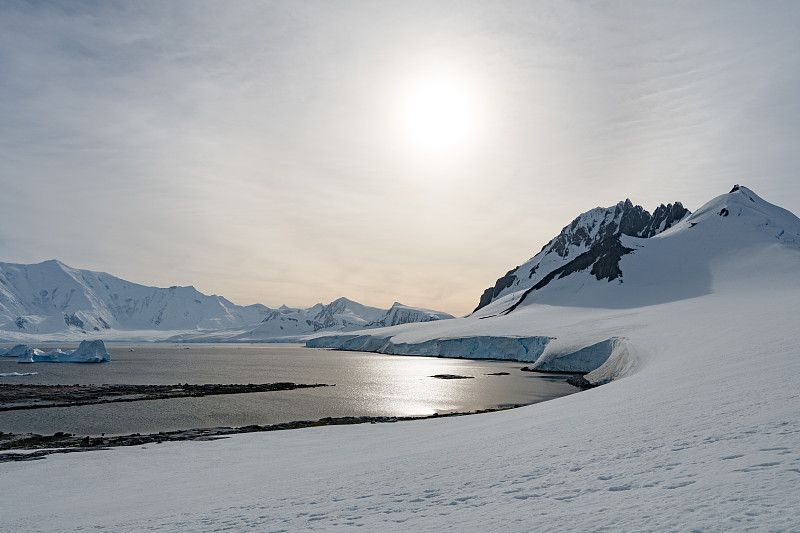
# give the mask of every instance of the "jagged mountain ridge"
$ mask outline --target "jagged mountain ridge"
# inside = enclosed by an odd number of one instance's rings
[[[322,330],[344,330],[381,326],[397,319],[399,309],[407,309],[401,320],[424,321],[452,317],[446,313],[406,307],[396,303],[390,310],[368,307],[342,297],[327,305],[318,304],[307,309],[294,309],[283,306],[275,310],[261,304],[239,306],[220,296],[203,294],[192,287],[155,288],[129,282],[106,273],[71,268],[55,259],[32,265],[0,263],[0,331],[30,335],[62,333],[101,335],[105,332],[130,331],[240,330],[247,331],[260,328],[262,332],[274,329],[274,336],[286,335],[290,329],[281,326],[297,323],[293,333],[309,333]]]
[[[666,230],[691,213],[679,202],[662,204],[651,213],[627,199],[607,208],[598,207],[579,215],[533,257],[521,265],[510,270],[496,281],[495,285],[485,290],[480,299],[476,311],[508,294],[546,284],[554,276],[572,268],[591,268],[598,279],[617,279],[621,274],[615,266],[619,258],[613,259],[620,251],[619,236],[624,235],[645,238],[650,238]],[[590,259],[590,264],[583,265]]]
[[[236,337],[236,340],[260,340],[273,338],[301,336],[317,332],[332,331],[350,331],[416,322],[427,322],[452,318],[453,316],[442,312],[406,306],[396,301],[389,310],[366,306],[345,298],[340,298],[327,305],[318,304],[308,309],[299,309],[283,307],[268,314],[258,326]]]
[[[550,271],[531,285],[507,292],[480,310],[479,314],[485,316],[495,313],[508,314],[520,307],[534,303],[563,306],[629,308],[700,296],[710,292],[714,283],[722,282],[713,278],[714,263],[737,254],[760,255],[768,242],[796,249],[800,243],[800,220],[790,212],[761,199],[750,189],[737,185],[729,192],[706,203],[693,214],[688,214],[652,236],[635,236],[619,233],[600,241],[573,259]]]
[[[395,302],[389,310],[372,307],[340,297],[327,305],[318,304],[307,309],[295,309],[285,306],[269,313],[259,325],[249,333],[247,337],[294,335],[299,335],[325,330],[349,331],[355,329],[380,327],[413,322],[427,322],[452,318],[453,316],[443,312],[411,307]]]

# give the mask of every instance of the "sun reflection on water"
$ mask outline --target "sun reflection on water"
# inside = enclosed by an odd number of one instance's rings
[[[411,357],[400,359],[396,357],[376,355],[373,360],[357,369],[359,380],[372,386],[364,390],[360,396],[363,401],[370,402],[372,408],[402,416],[428,416],[438,413],[451,412],[458,409],[458,399],[464,397],[464,389],[468,386],[465,382],[479,378],[465,368],[464,374],[470,379],[438,379],[432,376],[440,374],[453,374],[454,360],[442,360],[435,358]]]

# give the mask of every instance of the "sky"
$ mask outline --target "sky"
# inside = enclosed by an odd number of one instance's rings
[[[531,257],[579,213],[629,198],[652,212],[659,204],[680,201],[692,211],[739,183],[796,214],[800,212],[800,3],[792,1],[590,2],[546,1],[267,1],[1,2],[0,6],[0,262],[33,263],[51,259],[151,286],[193,285],[205,294],[220,294],[239,304],[306,307],[344,297],[385,309],[395,301],[462,315],[474,309],[483,290],[507,271]]]

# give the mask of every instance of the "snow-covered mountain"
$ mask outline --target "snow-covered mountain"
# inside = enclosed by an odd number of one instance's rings
[[[428,309],[412,307],[404,305],[396,301],[382,318],[376,322],[369,325],[372,327],[380,327],[391,326],[409,323],[419,323],[454,318],[451,314]]]
[[[533,287],[540,283],[552,272],[576,261],[582,254],[591,253],[598,256],[618,253],[618,238],[623,235],[648,238],[663,232],[687,216],[690,212],[679,202],[659,206],[652,215],[639,205],[634,206],[629,199],[607,208],[597,207],[578,216],[528,261],[510,270],[491,287],[484,292],[475,311],[508,294]],[[592,272],[599,279],[614,279],[619,276],[613,261],[600,262]]]
[[[105,330],[178,330],[201,328],[208,329],[243,326],[260,322],[270,309],[262,305],[238,306],[220,296],[208,296],[191,287],[156,288],[129,282],[106,273],[75,269],[54,259],[37,264],[28,265],[0,263],[0,330],[19,333],[46,334],[65,331],[80,332],[101,332]]]
[[[302,336],[322,331],[352,331],[367,328],[381,327],[416,322],[425,322],[453,318],[453,316],[442,312],[406,306],[397,302],[388,310],[363,305],[346,298],[340,298],[326,305],[319,304],[307,309],[289,308],[285,306],[269,312],[258,326],[229,339],[242,341],[263,340],[285,337],[289,338]],[[183,340],[196,340],[186,336]]]
[[[54,260],[32,265],[0,263],[0,338],[11,340],[28,340],[46,337],[51,340],[67,337],[77,339],[85,337],[115,339],[131,338],[152,340],[169,337],[179,332],[187,340],[267,340],[272,338],[303,335],[320,331],[349,331],[361,328],[451,318],[448,314],[424,309],[410,308],[397,303],[389,310],[369,307],[342,297],[326,305],[318,304],[307,309],[281,307],[273,310],[261,304],[239,306],[220,296],[203,294],[192,287],[155,288],[129,282],[105,273],[76,269]]]
[[[742,306],[749,306],[747,294],[759,294],[797,286],[800,279],[800,220],[793,214],[758,197],[752,190],[737,185],[727,194],[716,197],[688,217],[682,207],[667,206],[662,210],[671,214],[656,223],[644,216],[644,231],[617,231],[625,219],[622,213],[643,213],[626,202],[609,210],[596,210],[581,216],[526,265],[540,266],[543,272],[498,291],[498,296],[470,316],[437,324],[417,324],[372,330],[355,334],[319,336],[307,342],[309,346],[376,351],[383,353],[461,357],[483,357],[531,361],[535,369],[586,372],[595,383],[605,382],[635,371],[644,352],[631,341],[638,329],[657,323],[658,310],[671,303],[670,313],[691,301],[703,301],[703,297],[727,298]],[[519,274],[529,267],[515,269]],[[604,277],[597,273],[614,273]]]

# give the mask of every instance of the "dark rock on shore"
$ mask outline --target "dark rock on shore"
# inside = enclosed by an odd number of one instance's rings
[[[281,391],[303,388],[324,387],[329,385],[323,384],[298,384],[287,382],[261,384],[187,384],[163,385],[34,385],[0,384],[0,411],[11,410],[74,406],[116,402],[126,402],[201,396]]]
[[[593,383],[589,381],[582,375],[573,375],[566,380],[568,384],[572,385],[581,389],[581,390],[585,390],[599,386],[598,384]]]
[[[23,461],[39,459],[54,453],[82,452],[120,446],[132,446],[176,441],[199,440],[214,440],[235,434],[286,430],[331,425],[343,425],[369,423],[390,423],[444,417],[460,416],[493,412],[513,408],[504,406],[492,409],[484,409],[468,412],[447,413],[443,414],[435,413],[429,416],[390,416],[328,417],[312,421],[296,421],[267,425],[251,425],[235,428],[228,427],[200,428],[144,435],[136,434],[114,437],[77,437],[70,434],[59,432],[50,437],[32,434],[20,435],[0,432],[0,462]],[[33,450],[23,452],[7,450]]]

